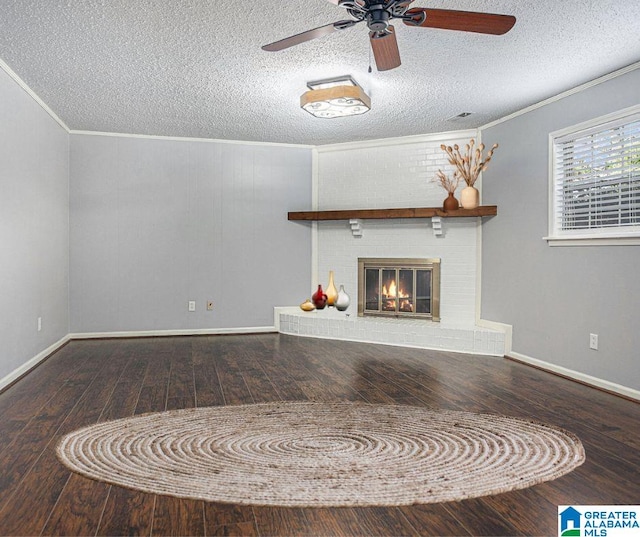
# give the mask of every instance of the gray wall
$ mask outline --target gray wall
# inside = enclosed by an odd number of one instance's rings
[[[273,326],[273,306],[301,303],[309,292],[311,253],[310,226],[287,221],[287,211],[306,209],[311,205],[311,149],[303,148],[244,144],[83,135],[71,135],[71,333],[126,331],[202,329]],[[188,300],[196,300],[196,313],[187,311]],[[206,311],[207,300],[214,301],[214,311]]]
[[[0,380],[68,333],[68,259],[69,245],[68,232],[69,136],[4,70],[0,69]],[[37,331],[37,317],[42,317],[42,331]]]
[[[640,70],[636,70],[482,131],[483,141],[487,146],[496,142],[501,145],[483,179],[483,204],[498,204],[498,217],[485,220],[483,228],[482,287],[482,318],[513,325],[513,350],[524,355],[639,390],[640,383],[640,246],[551,247],[541,238],[548,234],[548,134],[553,131],[640,103]],[[589,332],[599,334],[599,351],[589,350]]]

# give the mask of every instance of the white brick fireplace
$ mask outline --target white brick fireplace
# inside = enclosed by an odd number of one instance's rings
[[[313,226],[313,264],[315,269],[309,295],[313,292],[319,283],[326,287],[330,270],[334,270],[336,285],[342,284],[351,297],[351,307],[344,313],[328,310],[306,313],[295,307],[276,309],[276,324],[281,332],[307,336],[326,337],[500,355],[505,353],[505,336],[502,332],[477,326],[477,299],[479,275],[480,218],[446,218],[441,221],[442,235],[435,235],[431,219],[408,219],[364,220],[360,221],[361,235],[353,233],[348,220],[290,224]],[[450,170],[445,153],[439,148],[442,143],[463,145],[476,135],[475,130],[377,142],[318,147],[314,178],[314,210],[375,209],[411,207],[440,207],[447,193],[432,181],[437,169]],[[421,320],[361,318],[357,314],[358,258],[441,258],[441,280],[440,323]]]

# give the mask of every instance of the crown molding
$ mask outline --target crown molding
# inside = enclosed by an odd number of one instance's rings
[[[24,90],[38,105],[68,133],[70,133],[70,129],[26,83],[0,58],[0,68]]]
[[[581,92],[593,87],[629,73],[640,68],[640,62],[636,62],[628,66],[612,72],[563,92],[510,114],[502,118],[498,119],[479,127],[480,131],[493,127],[540,108],[552,103],[556,102],[567,97]]]
[[[161,140],[168,141],[189,142],[212,143],[238,145],[247,145],[273,147],[285,147],[292,148],[313,149],[316,147],[311,145],[270,142],[247,141],[241,140],[232,140],[208,138],[152,135],[123,133],[75,130],[70,130],[69,133],[73,135],[93,136],[114,137],[141,139]]]
[[[464,129],[466,130],[451,131],[436,133],[406,136],[344,143],[323,145],[314,147],[318,153],[364,149],[379,147],[397,146],[402,145],[431,142],[448,141],[458,138],[462,138],[475,137],[478,133],[478,129]]]
[[[595,86],[624,75],[640,68],[640,61],[556,95],[474,129],[407,136],[345,143],[320,145],[295,144],[189,137],[180,137],[93,131],[71,130],[61,118],[17,75],[6,62],[0,58],[0,68],[12,79],[55,121],[69,134],[82,135],[122,137],[176,141],[198,142],[275,147],[290,147],[310,149],[315,149],[319,153],[411,144],[418,143],[444,141],[459,137],[478,136],[481,131],[495,126]]]

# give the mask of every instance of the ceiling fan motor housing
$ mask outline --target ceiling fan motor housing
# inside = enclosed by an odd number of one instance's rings
[[[366,17],[367,21],[367,25],[370,30],[374,32],[381,32],[387,29],[391,15],[385,8],[384,4],[375,4],[370,6]]]

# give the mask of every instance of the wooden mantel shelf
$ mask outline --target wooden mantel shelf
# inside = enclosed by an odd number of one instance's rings
[[[321,221],[332,220],[371,219],[384,219],[450,217],[476,217],[493,216],[497,215],[497,206],[492,205],[488,206],[480,206],[474,209],[460,209],[453,211],[446,211],[439,207],[413,208],[373,209],[339,210],[311,211],[288,212],[288,220],[293,221]]]

